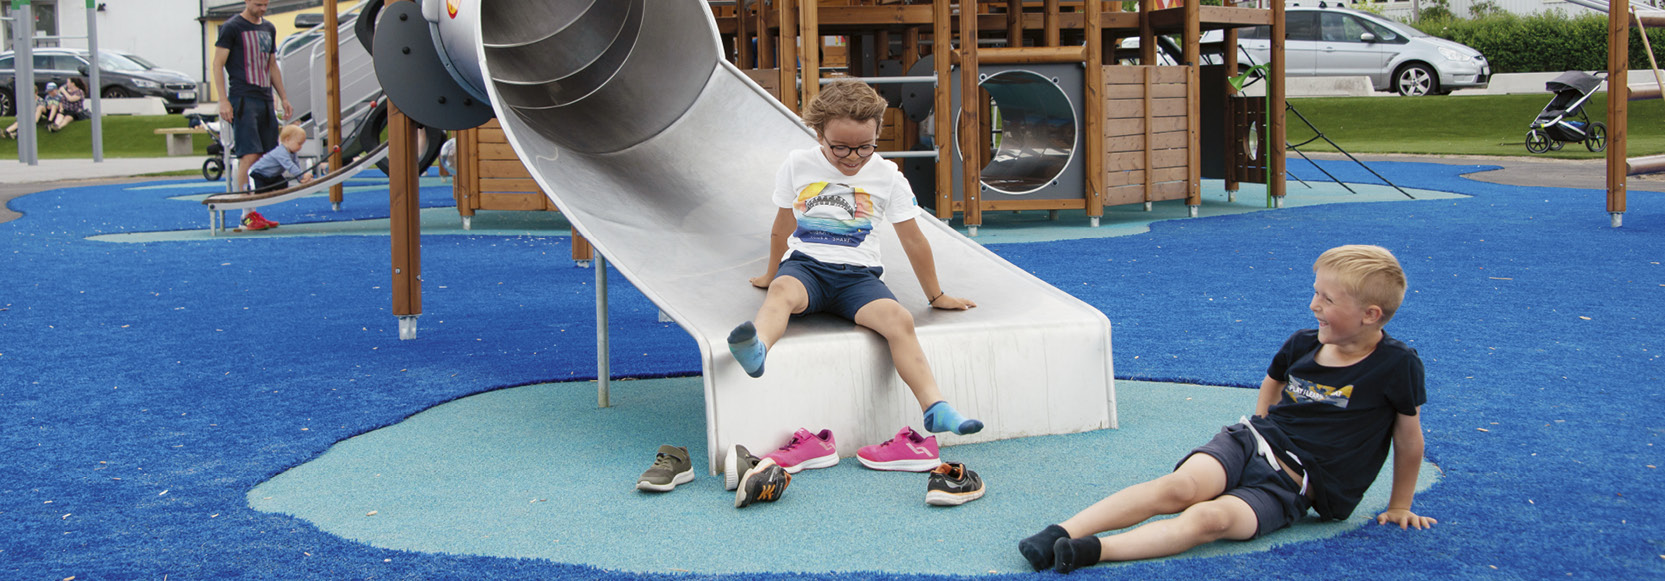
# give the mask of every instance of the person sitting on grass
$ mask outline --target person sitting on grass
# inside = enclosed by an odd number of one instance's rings
[[[55,116],[59,105],[59,88],[56,82],[48,82],[45,87],[45,91],[38,99],[33,122],[39,124],[44,120],[49,121]],[[9,139],[17,139],[21,115],[14,122],[3,131],[4,136]]]
[[[86,93],[82,81],[78,78],[70,78],[60,90],[60,98],[58,108],[50,114],[49,130],[54,132],[59,131],[75,120],[87,119],[88,115],[85,108],[86,100]]]
[[[290,179],[295,178],[302,184],[311,183],[312,177],[301,166],[296,155],[303,145],[306,138],[305,130],[294,124],[283,126],[279,134],[279,144],[261,157],[251,166],[250,176],[254,184],[253,192],[273,191],[283,189]],[[266,219],[258,212],[250,211],[241,219],[245,230],[261,230],[277,226],[280,224]]]
[[[1255,416],[1223,428],[1213,439],[1189,453],[1170,474],[1120,490],[1068,519],[1020,541],[1018,550],[1036,571],[1051,567],[1061,574],[1102,561],[1123,561],[1169,556],[1218,539],[1247,540],[1281,529],[1303,517],[1311,507],[1324,519],[1347,519],[1379,472],[1393,444],[1394,456],[1392,490],[1387,510],[1376,517],[1377,523],[1424,529],[1438,521],[1411,511],[1424,445],[1418,408],[1425,402],[1424,367],[1416,351],[1382,331],[1401,304],[1406,289],[1405,275],[1391,252],[1378,246],[1350,245],[1327,250],[1314,264],[1314,292],[1309,306],[1318,326],[1291,335],[1273,358],[1258,394]],[[1180,513],[1173,519],[1154,521],[1102,539],[1094,534],[1134,526],[1156,515]]]

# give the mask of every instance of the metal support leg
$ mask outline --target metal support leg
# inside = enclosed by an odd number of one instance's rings
[[[602,408],[609,407],[609,382],[610,378],[609,361],[608,330],[607,273],[605,258],[599,253],[594,254],[595,268],[598,384],[598,406]]]
[[[1622,218],[1624,213],[1620,212],[1610,212],[1611,226],[1615,228],[1621,227],[1622,223]]]
[[[1101,219],[1097,216],[1093,216],[1095,217],[1090,217],[1090,228],[1099,228]]]
[[[414,340],[416,337],[418,315],[402,315],[397,316],[399,337],[400,340]]]
[[[1236,197],[1237,189],[1231,189],[1226,191],[1227,195],[1227,200],[1230,204],[1236,201]]]
[[[1188,216],[1192,218],[1198,217],[1199,213],[1199,205],[1187,205],[1188,212]]]

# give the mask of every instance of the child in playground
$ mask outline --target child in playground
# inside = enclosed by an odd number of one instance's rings
[[[1382,247],[1353,245],[1329,249],[1314,263],[1314,292],[1309,307],[1319,325],[1291,335],[1273,358],[1259,391],[1255,416],[1223,428],[1213,439],[1189,453],[1170,474],[1123,489],[1065,520],[1019,542],[1019,550],[1037,571],[1050,567],[1062,573],[1104,561],[1126,561],[1172,555],[1218,539],[1249,540],[1292,524],[1312,507],[1322,519],[1347,519],[1379,472],[1393,442],[1394,455],[1392,492],[1387,510],[1377,516],[1377,523],[1427,529],[1438,521],[1411,511],[1424,445],[1418,412],[1425,400],[1424,369],[1416,351],[1382,331],[1402,302],[1407,282],[1396,257]],[[1181,513],[1103,538],[1094,534],[1134,526],[1155,515]]]
[[[303,145],[306,138],[305,131],[297,125],[291,124],[283,127],[279,134],[279,144],[261,157],[250,169],[250,175],[256,192],[282,189],[289,179],[296,177],[301,185],[312,181],[311,175],[302,168],[296,155]],[[259,230],[278,226],[278,223],[267,220],[257,212],[250,212],[242,218],[245,229]]]
[[[70,78],[59,91],[60,95],[58,108],[51,115],[49,121],[49,130],[54,132],[59,131],[74,121],[90,118],[85,109],[86,103],[85,99],[86,95],[82,81],[78,78]]]
[[[61,98],[58,83],[49,81],[45,86],[44,93],[39,97],[33,121],[38,124],[44,119],[50,123],[58,115]],[[3,131],[4,136],[10,139],[16,139],[21,121],[21,115]]]
[[[842,81],[824,87],[806,109],[803,120],[815,130],[820,146],[791,152],[779,171],[772,200],[779,209],[773,224],[766,274],[750,279],[754,286],[768,291],[754,319],[735,327],[728,339],[732,355],[752,378],[764,374],[767,351],[785,332],[790,318],[826,311],[879,333],[887,340],[896,369],[921,406],[927,431],[969,434],[982,430],[982,422],[964,417],[943,398],[915,333],[914,318],[880,279],[882,267],[874,221],[884,219],[891,223],[932,308],[961,311],[977,306],[973,301],[949,295],[939,286],[930,245],[914,219],[919,213],[911,187],[893,162],[874,157],[881,121],[888,103],[871,88],[862,82]],[[790,445],[765,457],[764,463],[777,462],[789,471],[830,464],[832,434],[802,431]],[[815,458],[801,457],[793,446],[819,450]],[[806,459],[820,462],[806,467],[798,464]]]

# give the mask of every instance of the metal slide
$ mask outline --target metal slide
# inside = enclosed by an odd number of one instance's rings
[[[388,143],[383,143],[344,166],[306,184],[298,184],[285,189],[266,192],[234,192],[211,195],[201,202],[209,208],[211,220],[211,232],[216,233],[225,228],[223,212],[228,210],[251,209],[284,202],[319,193],[344,182],[386,158],[389,152]]]
[[[703,359],[709,466],[716,467],[722,451],[735,442],[765,452],[783,443],[796,428],[833,429],[841,456],[853,456],[859,446],[885,441],[904,425],[921,426],[921,410],[894,371],[884,339],[851,323],[821,315],[793,321],[786,336],[769,353],[763,378],[748,378],[728,353],[726,336],[734,326],[753,317],[765,294],[747,281],[764,272],[770,228],[777,210],[769,201],[777,169],[788,151],[818,145],[810,131],[792,114],[722,58],[715,22],[702,0],[501,0],[481,3],[476,56],[503,130],[533,176],[578,230],[634,285],[696,339]],[[928,215],[918,219],[931,244],[943,289],[980,305],[967,313],[931,310],[890,225],[875,229],[885,242],[885,281],[914,315],[925,351],[946,398],[965,414],[985,421],[986,430],[973,436],[940,438],[944,445],[1116,427],[1109,321],[1101,312],[1010,264]]]

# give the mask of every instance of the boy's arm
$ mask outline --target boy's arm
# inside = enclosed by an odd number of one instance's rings
[[[1415,514],[1411,509],[1418,473],[1421,467],[1424,445],[1419,415],[1397,415],[1393,430],[1393,480],[1390,500],[1387,510],[1376,518],[1379,524],[1397,523],[1405,530],[1409,526],[1420,529],[1429,528],[1438,523],[1436,519]]]
[[[1286,382],[1277,380],[1265,375],[1259,391],[1255,411],[1256,416],[1267,416],[1269,408],[1280,401]]]
[[[911,219],[901,222],[895,223],[894,228],[909,260],[918,280],[932,307],[947,310],[964,310],[976,307],[976,303],[968,299],[947,295],[941,288],[936,274],[933,254],[930,245],[915,219]]]
[[[767,288],[774,279],[780,262],[786,253],[788,239],[797,227],[797,223],[791,208],[778,208],[778,213],[772,225],[770,240],[770,250],[766,262],[767,269],[764,275],[750,279],[750,283],[757,288]]]

